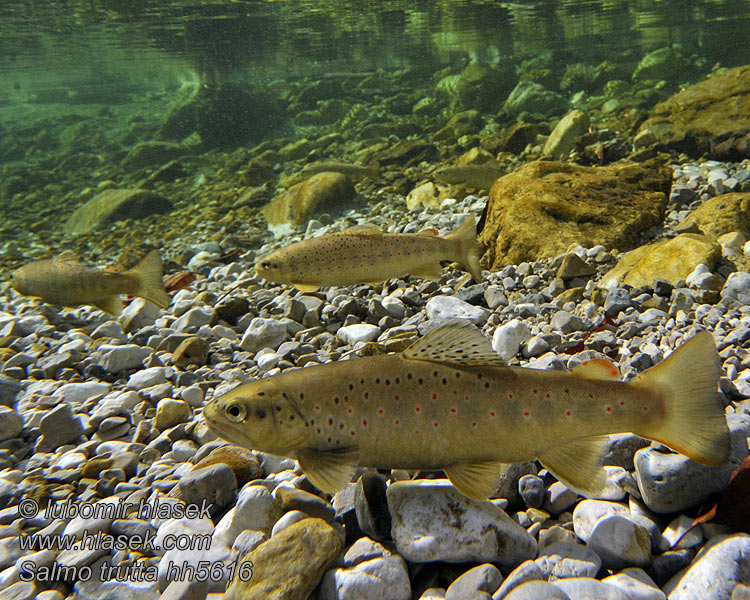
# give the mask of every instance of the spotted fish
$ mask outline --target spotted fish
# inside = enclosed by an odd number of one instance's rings
[[[203,415],[210,428],[229,441],[265,452],[297,459],[310,480],[323,491],[334,492],[347,485],[358,466],[415,470],[443,469],[454,486],[468,497],[487,498],[493,494],[508,463],[539,459],[561,482],[589,497],[603,496],[607,480],[601,458],[608,446],[608,434],[630,432],[662,443],[694,460],[713,465],[724,463],[728,454],[728,427],[716,393],[719,372],[717,352],[711,334],[702,331],[659,364],[629,382],[619,380],[617,368],[606,360],[595,359],[569,372],[504,366],[482,333],[472,327],[452,325],[432,331],[401,354],[369,357],[290,371],[239,386],[206,404]]]
[[[444,237],[439,237],[429,230],[414,234],[395,234],[385,233],[373,226],[359,227],[333,234],[316,237],[292,244],[260,259],[256,265],[258,275],[269,281],[292,284],[302,291],[313,291],[323,286],[340,286],[358,283],[372,283],[409,274],[437,280],[442,274],[441,261],[455,261],[466,267],[476,281],[481,281],[481,268],[479,264],[479,246],[476,236],[476,219],[470,215],[458,228]]]
[[[164,289],[162,281],[162,263],[157,250],[153,250],[146,255],[137,266],[123,272],[118,272],[94,268],[84,265],[73,259],[52,259],[35,261],[21,267],[11,274],[11,282],[15,290],[24,295],[40,297],[46,302],[63,306],[94,305],[106,312],[116,315],[120,313],[124,305],[119,296],[124,294],[146,298],[162,308],[166,308],[170,302],[170,298]]]

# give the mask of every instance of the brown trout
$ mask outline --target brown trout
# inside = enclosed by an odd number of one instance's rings
[[[323,172],[338,172],[353,178],[366,177],[374,181],[380,180],[379,173],[379,163],[374,161],[365,166],[350,163],[338,162],[325,162],[321,161],[305,165],[302,172],[306,174],[313,174]]]
[[[323,286],[341,286],[359,283],[373,283],[410,274],[437,280],[442,275],[441,261],[454,261],[463,265],[477,282],[481,281],[481,268],[479,264],[479,246],[476,236],[476,219],[470,215],[457,229],[443,237],[427,231],[414,234],[397,234],[385,233],[373,226],[358,227],[333,234],[316,237],[292,244],[260,259],[255,266],[258,275],[269,281],[291,284],[303,291],[313,291]]]
[[[211,429],[232,442],[269,453],[297,459],[309,479],[322,490],[335,493],[350,481],[358,466],[415,470],[444,470],[453,485],[467,496],[482,499],[493,495],[506,464],[537,459],[565,485],[591,498],[603,495],[607,481],[601,458],[609,445],[607,435],[628,432],[662,443],[696,461],[717,466],[728,459],[729,431],[716,391],[719,373],[718,356],[711,334],[701,331],[662,362],[627,382],[619,380],[617,367],[599,358],[567,372],[505,366],[478,329],[454,324],[433,331],[400,354],[368,357],[294,370],[237,387],[207,404],[202,414]]]
[[[119,296],[123,294],[145,298],[161,308],[166,308],[171,301],[162,285],[162,263],[157,250],[153,250],[144,257],[139,264],[129,270],[122,272],[109,271],[90,267],[69,259],[51,259],[35,261],[21,267],[11,274],[12,287],[23,295],[40,297],[45,302],[64,306],[93,305],[108,313],[119,315],[124,305]]]
[[[473,188],[483,190],[489,190],[497,179],[505,175],[508,170],[495,163],[486,163],[477,165],[454,165],[438,168],[434,173],[434,178],[443,183],[458,185],[462,185]]]

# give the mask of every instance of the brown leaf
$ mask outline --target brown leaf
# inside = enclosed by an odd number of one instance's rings
[[[750,456],[747,456],[737,469],[733,471],[730,481],[724,491],[719,494],[717,500],[707,511],[696,518],[691,525],[690,529],[701,523],[708,522],[726,525],[735,531],[750,533]]]
[[[167,293],[170,293],[186,287],[196,280],[196,275],[189,271],[182,271],[177,273],[165,276],[163,280],[164,287]]]

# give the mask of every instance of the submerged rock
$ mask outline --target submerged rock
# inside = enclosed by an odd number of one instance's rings
[[[66,233],[75,235],[88,233],[105,226],[126,219],[139,219],[155,214],[165,213],[172,210],[172,202],[164,197],[148,190],[123,188],[105,190],[75,210],[62,227]]]
[[[603,276],[601,284],[604,287],[613,287],[622,283],[634,287],[651,286],[655,279],[662,279],[673,284],[682,279],[686,279],[699,264],[705,264],[711,269],[721,257],[721,248],[718,243],[703,235],[685,233],[671,239],[662,240],[636,249],[626,254],[615,267]]]
[[[555,256],[566,252],[573,243],[590,247],[599,244],[608,248],[629,249],[637,245],[642,231],[661,222],[667,202],[671,178],[670,168],[655,163],[621,164],[604,167],[583,167],[571,164],[554,162],[531,162],[499,179],[490,192],[484,229],[478,237],[487,249],[481,262],[486,269],[498,270],[507,264]]]
[[[746,238],[750,237],[750,193],[746,192],[722,194],[709,199],[700,205],[697,209],[690,213],[679,226],[680,229],[685,230],[695,224],[703,234],[718,238],[722,235],[732,232],[741,232]]]
[[[332,172],[322,172],[311,177],[307,180],[293,186],[275,198],[263,208],[262,213],[271,227],[286,224],[297,226],[304,225],[316,211],[326,209],[341,209],[354,198],[354,190],[351,180],[344,174]]]
[[[286,600],[305,600],[321,580],[329,566],[342,550],[342,542],[337,532],[322,519],[305,519],[291,525],[240,558],[234,576],[225,593],[226,600],[265,600],[269,598],[282,598]],[[243,570],[243,565],[250,565]]]
[[[700,156],[706,153],[717,160],[740,160],[750,155],[750,66],[746,65],[725,71],[689,87],[656,106],[651,113],[651,117],[642,124],[639,131],[650,131],[663,143],[678,152],[683,152],[691,156]]]

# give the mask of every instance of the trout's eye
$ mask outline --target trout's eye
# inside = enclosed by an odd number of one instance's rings
[[[261,261],[260,265],[262,269],[268,271],[266,270],[277,269],[278,267],[278,263],[273,262],[269,261]]]
[[[239,422],[243,421],[247,413],[245,407],[241,404],[236,403],[230,405],[226,407],[225,412],[229,420],[233,422]]]

